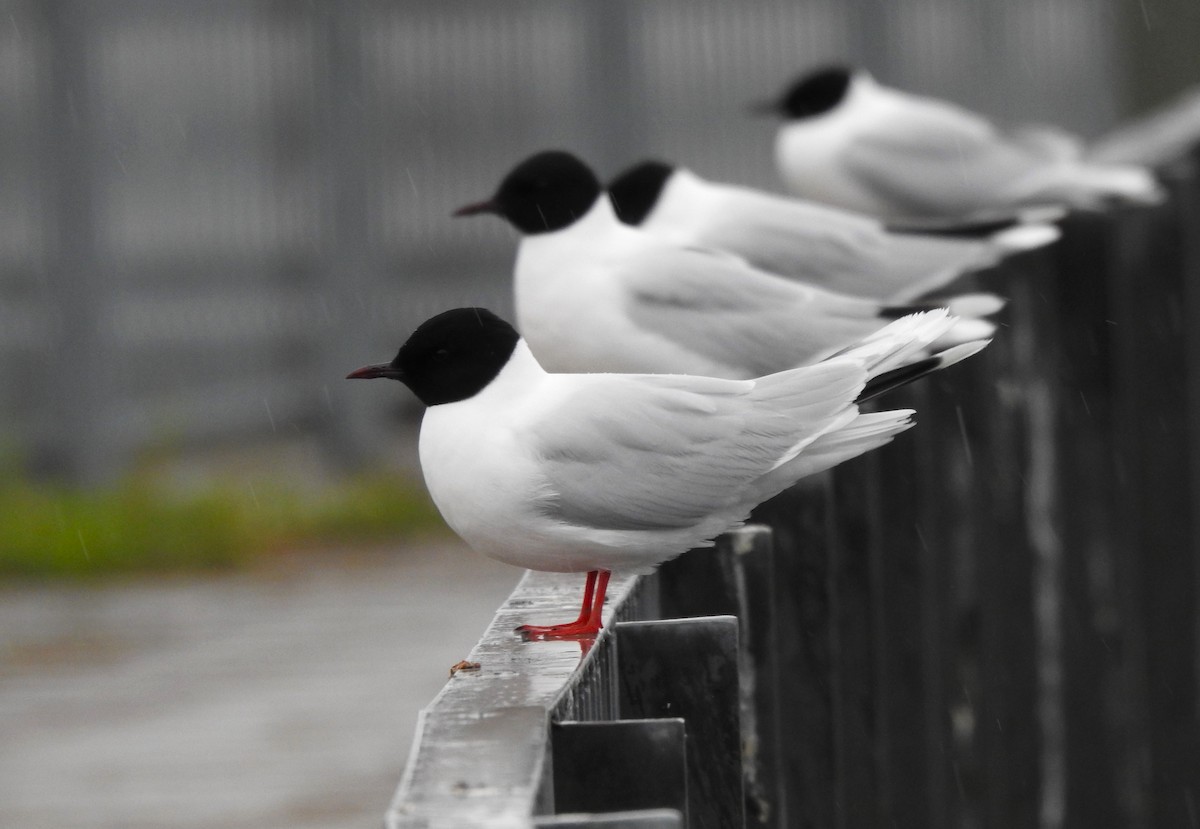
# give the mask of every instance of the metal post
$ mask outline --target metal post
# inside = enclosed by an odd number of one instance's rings
[[[373,116],[364,75],[363,36],[367,12],[363,2],[317,3],[318,38],[325,67],[319,87],[317,122],[323,215],[326,219],[322,240],[319,290],[333,324],[316,328],[313,349],[318,356],[315,388],[342,389],[341,379],[356,366],[379,359],[376,343],[371,335],[377,324],[378,266],[372,245],[369,191]],[[354,468],[370,464],[380,443],[382,413],[377,398],[360,393],[358,389],[329,395],[325,435],[330,455],[343,467]]]
[[[115,446],[107,434],[115,356],[111,353],[107,310],[112,275],[97,236],[96,178],[108,154],[103,151],[96,119],[97,96],[93,57],[103,29],[90,3],[61,0],[38,5],[49,44],[45,109],[44,180],[49,184],[46,202],[51,216],[46,248],[46,298],[54,323],[47,337],[52,343],[41,376],[46,428],[36,454],[35,467],[75,483],[96,484],[115,475],[124,447]]]

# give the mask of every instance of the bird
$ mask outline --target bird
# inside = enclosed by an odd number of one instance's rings
[[[1058,128],[1033,126],[1004,129],[973,112],[949,102],[892,89],[877,82],[866,69],[830,65],[809,72],[791,84],[782,95],[759,110],[771,110],[785,119],[775,138],[775,164],[788,191],[799,196],[887,218],[952,218],[1039,205],[1057,205],[1094,211],[1112,203],[1155,204],[1163,200],[1163,190],[1150,171],[1137,166],[1096,164],[1084,158],[1082,142]]]
[[[552,150],[534,154],[507,173],[492,198],[457,209],[456,216],[492,213],[507,219],[521,234],[514,271],[514,288],[517,328],[547,371],[691,374],[732,379],[748,379],[819,360],[853,344],[894,319],[932,306],[898,305],[834,292],[756,269],[739,256],[715,250],[674,245],[619,221],[593,170],[568,151]],[[970,294],[939,301],[960,317],[935,345],[939,348],[991,337],[995,324],[978,317],[998,311],[1004,302],[992,294]]]
[[[673,244],[721,250],[740,256],[756,268],[849,295],[899,302],[912,300],[949,283],[961,274],[993,266],[1008,255],[1048,245],[1060,236],[1058,228],[1044,222],[1022,223],[1017,216],[1008,221],[978,226],[948,225],[937,229],[893,230],[876,217],[740,186],[705,180],[687,168],[656,160],[642,160],[610,180],[606,189],[619,219]]]
[[[910,360],[954,325],[954,318],[941,309],[900,318],[836,357],[748,381],[684,375],[546,372],[512,325],[484,308],[455,308],[428,319],[410,335],[390,362],[363,366],[347,378],[400,380],[426,407],[420,427],[419,458],[428,491],[447,523],[478,553],[531,570],[587,574],[579,617],[566,623],[517,627],[526,638],[557,638],[593,634],[601,630],[604,595],[611,573],[645,573],[690,549],[712,546],[715,536],[745,522],[752,508],[805,476],[820,472],[886,443],[913,424],[911,409],[860,412],[859,403],[979,351],[983,343],[964,344],[934,359]]]

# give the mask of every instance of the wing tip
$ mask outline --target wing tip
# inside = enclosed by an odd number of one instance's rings
[[[939,361],[938,369],[943,369],[969,358],[980,352],[992,342],[991,337],[961,343],[946,349],[935,355]]]

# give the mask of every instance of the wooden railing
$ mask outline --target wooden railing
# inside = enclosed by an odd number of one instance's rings
[[[917,408],[919,426],[883,449],[802,484],[757,510],[753,525],[722,538],[717,550],[688,553],[649,578],[618,580],[607,615],[611,625],[592,642],[523,642],[511,629],[543,608],[569,617],[579,588],[575,577],[527,575],[470,657],[481,669],[456,675],[425,712],[410,764],[387,820],[390,827],[540,826],[675,827],[1186,827],[1200,825],[1200,548],[1197,544],[1200,450],[1200,179],[1195,150],[1187,150],[1160,168],[1171,198],[1162,206],[1069,218],[1060,244],[971,279],[1009,297],[999,334],[987,351],[884,404]],[[1137,138],[1118,151],[1136,158]]]

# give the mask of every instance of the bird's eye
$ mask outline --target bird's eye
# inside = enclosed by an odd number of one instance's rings
[[[440,348],[435,351],[435,358],[444,360],[451,354],[447,348]]]

